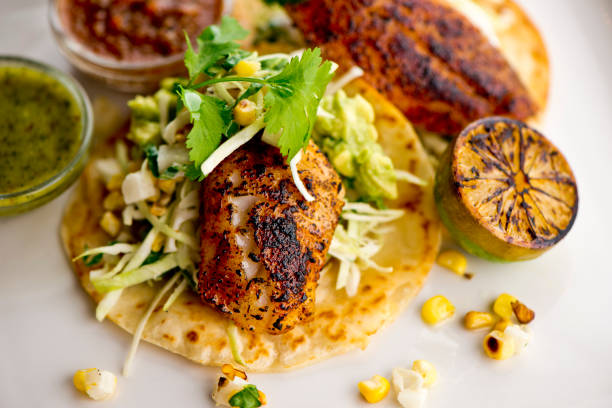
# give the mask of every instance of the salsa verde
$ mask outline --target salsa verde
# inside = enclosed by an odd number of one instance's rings
[[[16,193],[38,185],[64,169],[75,156],[79,148],[82,129],[82,112],[73,95],[60,81],[40,71],[24,66],[0,66],[0,194]]]

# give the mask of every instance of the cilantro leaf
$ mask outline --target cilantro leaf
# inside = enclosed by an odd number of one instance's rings
[[[147,144],[143,149],[148,162],[148,166],[150,170],[154,177],[159,178],[160,176],[157,159],[158,159],[158,151],[156,146],[152,144]]]
[[[190,149],[189,154],[190,160],[194,162],[195,166],[198,170],[201,165],[220,144],[224,133],[232,119],[232,115],[231,111],[223,101],[217,98],[207,95],[203,95],[196,91],[188,89],[183,89],[181,93],[181,98],[184,105],[190,113],[193,126],[187,137],[186,146]]]
[[[84,263],[87,267],[91,267],[98,264],[102,261],[103,255],[102,253],[99,253],[95,255],[90,257],[88,256],[83,257],[83,261]]]
[[[204,177],[199,167],[196,167],[193,163],[189,163],[185,168],[184,170],[186,177],[190,179],[192,181],[201,181],[205,178]]]
[[[223,68],[228,71],[232,69],[237,63],[251,55],[251,52],[241,49],[237,49],[229,54],[219,65]]]
[[[328,61],[322,63],[319,48],[306,50],[301,58],[295,57],[284,68],[280,73],[266,80],[269,90],[265,97],[265,106],[267,110],[265,117],[267,131],[275,135],[281,132],[278,144],[282,154],[287,156],[289,162],[309,140],[316,118],[317,109],[326,87],[333,76],[332,63]]]
[[[160,174],[159,178],[163,180],[170,180],[172,179],[179,173],[180,169],[176,166],[169,166],[164,172]]]
[[[261,406],[262,404],[259,398],[259,393],[257,389],[254,385],[249,384],[245,386],[242,390],[234,394],[229,400],[229,402],[232,407],[245,408],[256,408]]]
[[[187,45],[184,61],[190,77],[192,80],[200,74],[207,71],[211,67],[219,61],[231,55],[242,55],[235,52],[241,47],[235,41],[245,38],[248,33],[236,20],[228,16],[224,16],[220,25],[212,25],[206,28],[197,39],[198,47],[198,52],[196,53],[187,34],[185,34]]]
[[[146,265],[151,264],[157,261],[162,257],[163,253],[161,250],[157,252],[152,252],[148,255],[144,261],[143,260],[142,266]]]

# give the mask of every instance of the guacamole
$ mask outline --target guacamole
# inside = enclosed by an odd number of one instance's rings
[[[392,199],[397,198],[397,187],[395,171],[391,159],[383,152],[382,148],[377,142],[378,134],[374,124],[375,115],[372,107],[361,95],[349,97],[341,90],[332,96],[324,97],[320,106],[313,139],[328,157],[335,168],[340,174],[356,192],[360,198],[369,201],[378,202],[383,199]]]

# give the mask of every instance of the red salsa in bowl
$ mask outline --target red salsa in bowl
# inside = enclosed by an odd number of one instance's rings
[[[53,31],[64,55],[79,69],[90,75],[100,78],[119,89],[127,91],[145,91],[155,89],[161,78],[179,74],[183,72],[182,56],[185,49],[185,32],[193,39],[206,27],[217,22],[223,11],[223,0],[53,0],[51,4],[49,17]]]

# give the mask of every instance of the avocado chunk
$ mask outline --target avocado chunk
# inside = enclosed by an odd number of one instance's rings
[[[138,95],[127,103],[131,111],[131,118],[130,129],[127,138],[142,146],[149,144],[157,144],[160,140],[161,133],[160,122],[160,113],[158,104],[154,96],[142,96]]]

